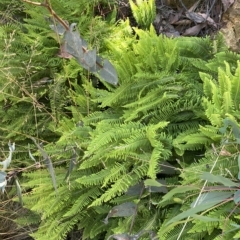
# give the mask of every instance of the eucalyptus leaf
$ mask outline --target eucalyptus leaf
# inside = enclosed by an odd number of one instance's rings
[[[0,188],[2,191],[3,193],[5,189],[5,188],[7,184],[6,178],[7,174],[4,172],[0,172]]]
[[[5,189],[5,188],[7,184],[7,181],[5,180],[2,182],[0,182],[0,188],[2,191],[3,194]]]
[[[17,194],[19,199],[20,204],[23,205],[22,196],[22,191],[19,183],[17,179],[15,179],[16,186],[17,190]]]
[[[126,202],[119,205],[115,206],[111,209],[111,217],[124,217],[133,215],[135,213],[137,206],[134,202]]]
[[[7,173],[6,175],[6,172],[0,172],[0,183],[4,181],[5,181],[6,177]]]
[[[89,71],[93,73],[97,72],[102,69],[102,65],[103,59],[99,56],[97,54],[96,59],[96,61],[94,65],[93,66],[89,68]]]
[[[160,172],[161,174],[172,175],[176,174],[177,171],[175,167],[169,163],[165,161],[164,161],[159,164]]]
[[[0,161],[0,165],[4,166],[2,167],[2,171],[5,171],[8,167],[10,164],[12,158],[12,154],[10,151],[9,157],[5,160],[1,162]]]
[[[48,17],[44,17],[46,21],[47,21],[51,24],[48,26],[55,32],[59,35],[61,36],[62,35],[65,33],[66,29],[56,18]],[[68,21],[64,20],[66,21],[64,21],[66,25],[69,25]]]
[[[98,66],[99,64],[99,69],[101,69],[103,64],[104,59],[100,56],[98,54],[96,57],[96,62]]]
[[[85,69],[91,72],[92,72],[91,69],[96,69],[95,68],[95,66],[94,68],[95,64],[92,68],[91,68],[84,62],[82,58],[78,58],[80,59],[76,59],[81,66]]]
[[[55,174],[52,162],[49,156],[48,155],[43,149],[36,141],[35,138],[31,137],[30,137],[37,147],[42,155],[45,162],[45,164],[49,171],[51,176],[53,185],[56,193],[57,193],[57,186]]]
[[[117,85],[118,82],[118,78],[117,73],[115,69],[111,63],[107,60],[105,59],[103,63],[103,67],[98,73],[101,78],[105,81],[111,84],[116,85]]]
[[[14,152],[15,150],[15,143],[13,143],[11,144],[10,142],[8,143],[9,149],[10,152]]]
[[[240,190],[239,190],[235,192],[234,195],[233,199],[236,205],[237,204],[240,202]]]
[[[75,57],[79,64],[84,68],[93,73],[97,72],[100,78],[105,81],[111,84],[116,85],[117,85],[118,82],[118,78],[117,73],[115,69],[111,63],[107,60],[105,58],[104,62],[100,57],[96,55],[96,49],[90,50],[87,49],[87,42],[82,38],[81,37],[79,32],[75,29],[76,25],[76,23],[72,23],[69,28],[69,30],[65,32],[64,37],[65,44],[64,42],[64,44],[66,52]]]
[[[91,72],[95,72],[96,66],[96,49],[92,50],[87,50],[87,51],[83,53],[83,57],[79,58],[77,58],[78,63],[84,68]]]
[[[106,223],[107,223],[109,218],[114,217],[125,217],[133,215],[136,212],[137,206],[135,203],[131,202],[125,202],[125,203],[115,206],[110,210],[107,216],[104,221]]]
[[[223,121],[224,125],[223,127],[218,130],[223,134],[225,134],[228,126],[231,126],[232,128],[233,134],[236,139],[239,139],[240,137],[240,127],[237,125],[238,124],[229,118],[225,118]]]
[[[133,186],[129,187],[129,188],[126,193],[126,195],[131,195],[136,196],[134,195],[139,196],[142,192],[145,187],[144,186],[144,185],[143,181],[141,181],[141,182]]]
[[[96,63],[96,49],[92,49],[94,50],[89,50],[85,52],[84,51],[83,59],[85,63],[89,66],[89,68],[93,67]]]
[[[30,150],[30,144],[28,144],[28,148],[29,156],[36,164],[36,160],[32,154]]]
[[[194,208],[195,203],[194,201],[191,205],[192,208],[189,209],[181,213],[174,217],[169,221],[168,220],[167,225],[172,224],[170,223],[175,223],[185,218],[192,217],[194,217],[196,213],[198,213],[206,210],[223,201],[232,196],[232,193],[230,192],[209,192],[211,193],[203,194],[202,194],[199,200],[197,205]]]
[[[62,35],[66,32],[66,28],[61,24],[59,22],[56,24],[50,24],[49,27],[58,34],[61,35]]]
[[[200,221],[207,222],[219,222],[219,218],[214,218],[206,216],[194,214],[192,217],[195,219],[202,220]]]
[[[12,158],[12,154],[15,150],[15,143],[11,144],[10,143],[8,144],[9,148],[9,155],[6,160],[5,160],[1,162],[0,161],[0,165],[1,165],[3,166],[2,171],[5,171],[7,169],[11,162]]]
[[[76,161],[77,156],[75,148],[73,148],[73,154],[70,161],[69,166],[69,168],[65,177],[65,179],[68,179],[72,171],[76,165],[76,163],[77,159]]]
[[[80,35],[82,42],[82,47],[85,49],[89,48],[88,47],[88,42],[87,44],[86,40],[84,40]]]
[[[115,234],[111,236],[113,238],[117,240],[131,240],[130,235],[124,233],[122,234]]]
[[[76,30],[74,30],[76,23],[72,23],[70,26],[69,30],[65,32],[64,37],[64,39],[66,43],[66,51],[73,56],[78,59],[80,59],[83,57],[82,40],[80,36],[80,33]]]
[[[152,186],[159,187],[163,186],[161,183],[156,180],[151,179],[147,179],[144,181],[144,185],[147,186]]]
[[[158,179],[156,180],[148,179],[144,181],[146,187],[147,185],[148,187],[149,192],[156,192],[167,193],[168,191],[166,187],[166,180]]]
[[[171,199],[172,199],[175,194],[181,193],[185,193],[189,191],[198,190],[199,190],[199,187],[195,186],[179,186],[173,189],[163,196],[163,200],[159,203],[162,203]]]
[[[202,195],[191,204],[191,208],[194,208],[203,205],[212,204],[212,206],[213,206],[225,200],[233,195],[233,193],[231,192],[209,192],[205,193],[201,194]]]
[[[206,180],[209,182],[214,183],[216,182],[221,183],[225,186],[229,187],[236,186],[240,186],[240,184],[238,183],[236,183],[227,178],[224,177],[220,175],[214,175],[208,172],[204,172],[201,177],[201,179]]]

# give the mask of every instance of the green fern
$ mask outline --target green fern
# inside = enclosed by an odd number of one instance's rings
[[[178,214],[186,211],[195,199],[202,186],[201,175],[211,167],[216,159],[211,144],[214,143],[218,148],[221,140],[236,141],[231,145],[226,144],[225,149],[231,156],[220,156],[211,174],[220,175],[230,178],[229,173],[238,175],[238,164],[236,160],[238,153],[237,139],[228,129],[234,125],[227,124],[223,135],[219,131],[226,116],[238,127],[238,70],[234,73],[230,67],[219,69],[219,82],[213,65],[223,56],[217,52],[209,38],[203,39],[188,38],[170,39],[157,35],[152,27],[147,31],[136,29],[133,36],[128,20],[115,27],[111,36],[103,43],[103,53],[111,55],[111,61],[115,64],[119,79],[119,86],[109,86],[106,82],[98,88],[93,87],[94,79],[74,64],[72,60],[68,61],[64,67],[56,61],[49,61],[61,70],[59,74],[57,70],[53,72],[54,81],[49,89],[57,91],[48,93],[48,89],[41,97],[47,96],[51,99],[47,104],[51,114],[59,121],[49,120],[49,129],[56,134],[57,141],[54,145],[50,138],[44,150],[49,153],[56,168],[56,177],[59,195],[55,197],[48,172],[40,170],[24,174],[26,194],[24,201],[27,208],[41,215],[38,230],[31,235],[37,239],[65,239],[68,233],[77,228],[82,232],[82,239],[106,239],[115,233],[136,234],[142,231],[152,231],[162,239],[177,239],[183,227],[185,219],[172,225],[166,224]],[[193,215],[192,221],[183,229],[181,239],[209,239],[217,237],[224,226],[210,224],[205,226]],[[116,208],[130,201],[137,205],[137,211],[131,215],[114,215]],[[207,216],[216,217],[218,213],[225,216],[222,211],[227,211],[220,208],[210,209]],[[72,11],[73,15],[68,13],[69,20],[74,20],[75,11],[70,3],[65,3],[66,11]],[[74,167],[66,180],[67,169],[72,162],[72,149],[75,149]],[[44,35],[47,30],[40,26],[33,27],[34,20],[29,20],[28,24],[32,24],[29,31],[37,29]],[[163,186],[144,186],[145,180],[160,181]],[[167,190],[178,191],[164,202]],[[64,11],[58,4],[60,0],[53,2],[59,12]],[[49,52],[58,47],[49,42]],[[86,13],[91,12],[92,3],[86,7]],[[59,83],[57,77],[61,72],[64,77]],[[238,224],[231,215],[231,224]],[[60,93],[67,94],[66,98],[61,99]],[[197,156],[206,152],[205,157]],[[171,168],[173,173],[169,174],[168,168]],[[147,239],[146,234],[140,239]],[[68,101],[66,107],[63,100]],[[165,193],[160,187],[165,187]],[[203,71],[199,77],[199,70]],[[36,79],[32,78],[32,85]],[[230,232],[228,236],[234,236]],[[34,10],[30,9],[29,14]]]
[[[136,3],[136,4],[131,0],[129,1],[133,15],[137,22],[139,26],[148,29],[153,22],[155,18],[156,14],[156,8],[155,1],[153,0],[145,1],[147,0],[137,0]]]

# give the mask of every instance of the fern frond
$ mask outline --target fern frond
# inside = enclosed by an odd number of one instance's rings
[[[114,184],[112,184],[111,188],[110,188],[97,199],[91,203],[90,207],[92,206],[96,206],[100,205],[104,202],[108,202],[109,201],[113,198],[120,195],[124,192],[126,192],[129,187],[132,183],[132,177],[129,175],[122,175],[122,178],[118,179]]]

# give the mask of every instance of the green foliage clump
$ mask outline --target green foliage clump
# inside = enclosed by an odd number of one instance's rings
[[[240,170],[239,159],[239,139],[240,135],[239,116],[239,75],[240,65],[237,61],[237,67],[233,72],[229,64],[225,63],[225,68],[221,67],[218,68],[218,77],[215,78],[208,74],[204,73],[200,73],[203,83],[204,96],[203,101],[204,112],[209,121],[209,125],[200,126],[199,132],[183,139],[182,144],[188,144],[195,143],[197,138],[208,138],[213,145],[206,151],[205,156],[198,161],[184,167],[180,175],[182,179],[180,187],[174,188],[167,194],[163,198],[159,203],[159,207],[168,206],[173,200],[180,202],[178,215],[167,219],[160,229],[158,235],[163,239],[169,239],[172,235],[188,239],[193,234],[198,235],[207,239],[234,239],[239,237],[239,214],[235,210],[239,204],[238,193],[239,195],[239,174]]]
[[[11,105],[3,115],[4,130],[8,129],[4,137],[25,141],[31,137],[42,154],[37,153],[31,154],[33,146],[23,161],[37,158],[46,165],[47,169],[40,166],[33,171],[23,171],[22,189],[24,206],[32,212],[18,219],[19,225],[38,226],[31,236],[35,239],[65,239],[73,233],[79,231],[82,239],[185,239],[230,239],[239,237],[238,213],[235,209],[239,202],[238,182],[239,166],[239,83],[239,55],[224,51],[220,40],[212,41],[208,38],[180,38],[170,39],[163,36],[157,36],[151,24],[152,18],[146,19],[140,14],[145,27],[150,30],[131,29],[128,20],[119,23],[113,27],[98,17],[93,19],[95,26],[91,21],[93,11],[98,1],[82,1],[80,14],[75,0],[69,1],[53,0],[51,4],[55,11],[65,20],[77,23],[86,40],[93,45],[114,64],[118,74],[119,83],[116,87],[93,76],[86,70],[82,69],[74,59],[60,59],[56,55],[61,45],[57,34],[53,33],[42,17],[42,9],[27,6],[25,23],[20,24],[15,32],[21,41],[16,43],[12,34],[4,57],[9,61],[3,61],[2,76],[8,76],[12,85],[2,81],[2,103]],[[19,44],[19,58],[12,59],[10,55],[18,49],[15,44]],[[13,120],[15,115],[26,120],[21,124]],[[19,59],[24,59],[29,68],[23,68]],[[42,85],[42,78],[47,75],[48,85]],[[16,67],[6,70],[4,63]],[[89,31],[89,27],[94,27],[93,35]],[[150,6],[154,1],[144,2]],[[9,33],[3,30],[5,38]],[[22,54],[22,48],[28,50]],[[44,146],[38,142],[44,140]],[[222,63],[226,58],[228,63]]]
[[[0,96],[1,134],[1,143],[3,146],[7,145],[8,141],[16,143],[16,150],[14,153],[14,160],[11,164],[11,168],[7,170],[7,186],[5,189],[8,193],[14,181],[10,181],[10,177],[21,177],[22,172],[38,170],[42,164],[43,160],[38,153],[33,154],[36,159],[35,165],[29,156],[29,148],[33,153],[36,148],[33,144],[31,137],[37,138],[37,143],[44,142],[44,144],[55,141],[59,136],[55,129],[61,118],[72,116],[67,107],[74,104],[74,99],[68,96],[73,89],[75,84],[88,84],[90,80],[88,72],[84,70],[72,59],[65,55],[61,56],[60,50],[62,45],[57,35],[53,32],[49,26],[53,22],[49,22],[52,16],[45,8],[32,6],[27,3],[20,2],[16,3],[12,1],[5,1],[4,4],[0,4],[1,11],[0,42],[1,47],[0,78],[1,98]],[[104,48],[99,39],[109,34],[108,22],[102,20],[100,16],[95,16],[94,11],[101,3],[107,5],[108,1],[83,1],[79,2],[51,1],[56,11],[60,12],[63,19],[78,23],[81,28],[81,32],[86,40],[92,45],[104,52]],[[86,115],[90,108],[87,94],[82,87],[83,98],[81,114]],[[12,190],[9,196],[9,203],[17,191]],[[81,9],[82,14],[74,8],[74,4]],[[93,29],[94,35],[89,33],[89,29]],[[36,215],[34,215],[34,223],[36,220]],[[16,217],[18,214],[10,215]],[[7,216],[10,221],[12,217]],[[95,104],[91,104],[93,109]],[[109,7],[114,6],[110,4]]]
[[[133,15],[137,22],[138,26],[139,26],[145,29],[149,29],[150,26],[153,22],[156,16],[156,5],[154,0],[136,0],[136,4],[131,0],[129,2]]]
[[[0,29],[1,35],[1,65],[0,78],[2,79],[0,83],[1,93],[0,102],[1,106],[0,111],[2,124],[0,129],[1,135],[1,140],[4,145],[10,140],[15,141],[19,151],[16,162],[22,166],[31,164],[28,159],[27,145],[32,142],[28,137],[36,137],[39,141],[52,142],[59,138],[54,129],[62,117],[69,116],[68,106],[75,104],[68,95],[75,83],[88,83],[89,79],[89,73],[81,68],[74,59],[68,59],[70,56],[61,55],[62,44],[57,34],[53,32],[49,26],[53,23],[48,20],[52,17],[46,9],[38,6],[34,7],[29,4],[19,3],[15,10],[12,10],[11,15],[6,18],[6,24],[1,25]],[[52,6],[59,12],[64,20],[74,22],[81,26],[81,33],[86,40],[91,44],[104,51],[104,47],[100,45],[99,39],[109,34],[108,29],[108,23],[101,20],[99,16],[94,17],[94,9],[101,1],[81,1],[81,3],[76,4],[84,14],[80,14],[73,5],[77,2],[63,4],[64,1],[51,1]],[[82,108],[85,108],[84,112],[88,112],[87,94],[82,90],[85,96]],[[90,27],[94,31],[95,37],[88,35]],[[14,20],[20,18],[19,22]],[[105,5],[107,1],[102,1]]]
[[[111,52],[111,58],[117,69],[119,80],[119,86],[115,87],[104,83],[104,89],[94,88],[92,84],[83,84],[89,95],[89,103],[98,103],[97,111],[92,111],[85,115],[80,112],[82,104],[82,88],[75,84],[76,88],[70,92],[76,105],[70,107],[73,118],[62,118],[56,131],[62,134],[56,145],[51,144],[46,147],[46,151],[52,152],[52,158],[61,159],[69,159],[69,173],[66,177],[66,169],[61,167],[56,169],[56,177],[59,184],[57,198],[53,192],[47,172],[41,172],[41,184],[35,174],[24,174],[27,180],[26,189],[34,188],[34,194],[27,194],[25,200],[27,207],[41,214],[44,221],[41,221],[37,232],[32,235],[37,239],[43,239],[55,232],[55,239],[63,239],[75,226],[83,231],[83,239],[106,239],[113,234],[121,233],[132,234],[139,234],[142,230],[155,232],[159,231],[160,223],[173,214],[172,210],[158,210],[158,203],[167,190],[162,184],[167,186],[178,185],[179,166],[174,157],[175,151],[189,158],[196,152],[203,151],[205,146],[209,145],[209,141],[192,144],[184,149],[175,144],[175,139],[197,132],[200,124],[204,126],[208,121],[204,113],[202,103],[203,87],[196,62],[201,66],[213,57],[211,42],[207,39],[186,39],[192,51],[192,61],[187,61],[183,51],[184,47],[181,40],[162,37],[157,36],[152,28],[148,31],[135,29],[136,36],[129,35],[129,26],[126,22],[119,25],[106,43]],[[130,203],[138,205],[136,210],[130,217],[126,212],[131,212],[127,207],[118,212],[113,214],[111,210],[124,203]],[[209,50],[208,59],[197,50],[202,46]],[[161,183],[159,187],[148,186],[146,181],[150,179]]]

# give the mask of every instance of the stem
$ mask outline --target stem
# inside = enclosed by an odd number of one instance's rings
[[[46,0],[42,3],[37,2],[33,2],[29,0],[22,0],[22,1],[33,5],[40,6],[47,8],[47,9],[56,20],[62,24],[67,31],[69,30],[69,27],[64,20],[60,18],[52,8],[51,5],[50,5],[48,0]]]
[[[61,18],[60,18],[52,8],[50,2],[49,4],[49,0],[45,0],[43,3],[35,2],[28,0],[22,0],[22,1],[36,6],[40,6],[44,7],[50,12],[54,19],[56,19],[60,24],[64,26],[64,28],[68,31],[70,30],[69,25]],[[96,61],[96,65],[100,67],[101,68],[103,68],[103,66]],[[82,46],[82,49],[84,53],[87,52],[87,49]]]

